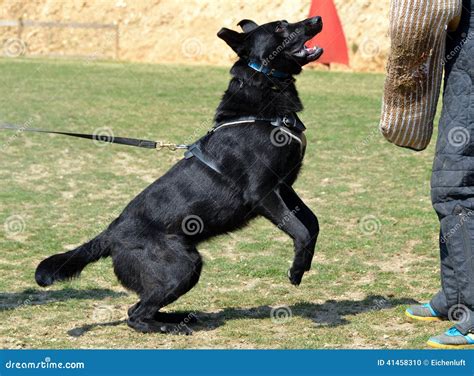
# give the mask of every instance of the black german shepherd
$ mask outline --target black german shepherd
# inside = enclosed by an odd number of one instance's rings
[[[305,148],[304,127],[295,114],[303,109],[292,77],[300,73],[304,65],[321,57],[322,49],[305,47],[305,43],[322,30],[322,21],[319,16],[296,23],[281,21],[268,23],[260,26],[249,20],[240,21],[242,33],[224,28],[217,33],[240,57],[231,70],[232,79],[215,114],[215,128],[196,143],[187,156],[132,200],[121,214],[98,236],[74,250],[49,257],[38,265],[35,277],[41,287],[77,276],[88,264],[112,255],[115,274],[125,287],[135,291],[141,300],[129,309],[128,325],[139,332],[169,332],[175,328],[164,323],[178,322],[185,316],[158,312],[161,308],[171,303],[187,292],[199,281],[202,265],[202,259],[196,248],[197,244],[211,237],[243,227],[252,219],[261,214],[294,239],[295,257],[287,276],[292,284],[299,285],[305,272],[310,269],[319,230],[317,218],[291,188],[301,167]]]

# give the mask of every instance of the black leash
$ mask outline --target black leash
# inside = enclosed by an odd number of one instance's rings
[[[147,140],[112,136],[97,134],[87,134],[68,132],[53,131],[28,127],[24,126],[22,127],[6,123],[0,125],[0,130],[13,130],[19,132],[32,132],[52,134],[69,136],[108,143],[112,143],[143,148],[159,150],[166,148],[173,151],[179,149],[187,149],[185,155],[185,159],[195,157],[214,171],[220,174],[221,172],[215,163],[209,158],[204,153],[200,146],[201,140],[206,137],[222,128],[244,124],[263,122],[268,123],[275,127],[280,128],[287,136],[296,140],[300,143],[302,151],[305,147],[306,142],[292,132],[293,131],[299,134],[303,133],[306,128],[295,112],[290,114],[271,118],[263,118],[252,116],[235,118],[228,121],[216,124],[205,136],[190,145],[169,143]],[[282,146],[287,142],[279,145]]]
[[[0,124],[0,129],[9,130],[13,130],[23,132],[25,131],[30,132],[45,133],[69,136],[86,139],[94,140],[106,143],[112,143],[143,148],[160,150],[166,147],[171,150],[182,149],[187,149],[189,145],[182,145],[178,144],[166,143],[159,141],[155,141],[131,138],[119,137],[97,134],[87,134],[67,132],[52,131],[41,129],[21,127],[10,124]]]

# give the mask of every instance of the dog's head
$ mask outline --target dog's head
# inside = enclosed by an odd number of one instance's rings
[[[224,27],[218,32],[217,36],[225,41],[237,54],[241,58],[247,61],[256,61],[270,68],[292,74],[297,74],[301,72],[301,67],[309,63],[318,59],[324,51],[318,47],[308,48],[304,45],[322,30],[322,21],[321,17],[313,17],[296,23],[290,23],[284,20],[272,22],[260,25],[250,20],[242,20],[237,24],[242,28],[243,32],[237,32]]]

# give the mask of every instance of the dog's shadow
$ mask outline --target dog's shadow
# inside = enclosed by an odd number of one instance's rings
[[[95,289],[83,290],[71,288],[65,288],[60,290],[47,290],[27,289],[21,292],[9,293],[0,292],[0,312],[30,306],[49,304],[55,302],[64,301],[72,299],[81,299],[101,300],[107,298],[115,298],[128,295],[123,292],[119,292],[108,289]]]
[[[346,325],[350,322],[346,317],[372,311],[377,311],[394,308],[401,305],[417,304],[417,300],[406,298],[400,298],[386,297],[379,295],[371,295],[361,300],[327,300],[326,302],[319,304],[303,302],[288,306],[279,306],[271,307],[267,305],[250,308],[236,308],[234,307],[226,308],[218,312],[205,312],[201,311],[189,312],[189,317],[197,317],[198,321],[192,324],[185,321],[175,326],[178,328],[184,325],[190,328],[192,332],[206,331],[210,331],[224,325],[227,321],[241,319],[270,319],[276,323],[283,323],[289,320],[293,317],[302,317],[312,320],[315,324],[332,327]],[[106,322],[81,326],[68,331],[70,336],[78,337],[97,327],[115,326],[125,324],[125,320],[117,320],[119,321]]]
[[[349,320],[345,317],[372,311],[378,311],[393,308],[397,306],[415,304],[419,303],[415,299],[386,297],[379,295],[371,295],[362,300],[328,300],[320,304],[303,302],[288,306],[261,306],[247,309],[239,308],[227,308],[221,311],[214,313],[197,312],[196,315],[199,319],[198,324],[192,327],[193,331],[214,329],[225,324],[226,321],[237,319],[270,319],[276,323],[289,321],[293,317],[303,317],[311,320],[316,324],[325,326],[334,327],[348,324]]]

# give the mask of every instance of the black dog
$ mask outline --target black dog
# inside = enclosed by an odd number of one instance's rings
[[[295,257],[288,274],[291,284],[299,285],[305,271],[310,269],[319,230],[317,218],[291,188],[301,167],[305,146],[304,127],[295,114],[303,109],[294,84],[293,75],[300,73],[303,65],[315,60],[323,53],[321,48],[305,48],[305,43],[322,30],[322,22],[319,16],[296,23],[281,21],[268,23],[260,26],[249,20],[240,21],[243,33],[223,28],[217,34],[238,54],[239,59],[231,69],[232,79],[216,112],[214,129],[192,146],[186,157],[131,201],[120,216],[95,238],[74,250],[49,257],[40,263],[36,271],[36,281],[41,287],[77,276],[85,266],[104,257],[112,256],[115,273],[125,287],[134,291],[140,296],[140,301],[129,309],[128,325],[140,332],[167,332],[171,329],[164,322],[179,322],[182,316],[162,313],[158,311],[190,290],[199,280],[203,262],[195,246],[205,239],[240,228],[259,215],[267,218],[294,239]]]

